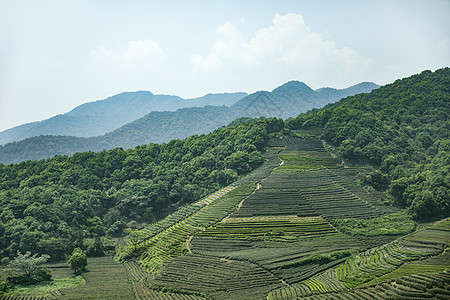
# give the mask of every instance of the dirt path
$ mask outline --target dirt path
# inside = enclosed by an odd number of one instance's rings
[[[338,158],[338,156],[332,152],[327,150],[326,146],[326,142],[325,140],[321,140],[324,148],[327,152],[328,153],[334,158]],[[345,168],[349,168],[349,167],[346,162],[342,157],[341,160],[341,165]]]
[[[194,236],[192,235],[190,236],[189,237],[189,238],[186,243],[187,248],[188,252],[188,253],[192,254],[192,251],[190,247],[190,243]]]
[[[281,157],[280,154],[281,153],[286,150],[286,147],[284,147],[284,149],[277,154],[279,155],[277,155],[281,162],[280,162],[279,166],[284,165],[285,162],[284,161]],[[269,176],[274,172],[272,170],[272,172]],[[275,170],[277,167],[274,168],[274,169]]]
[[[220,221],[221,222],[227,222],[227,221],[234,212],[239,210],[241,207],[243,203],[246,199],[252,195],[258,190],[261,188],[261,184],[259,183],[258,182],[254,191],[250,194],[242,199],[238,204],[236,207],[237,208]]]

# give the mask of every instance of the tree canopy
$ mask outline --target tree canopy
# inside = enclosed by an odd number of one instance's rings
[[[97,153],[91,152],[77,153],[72,156],[56,156],[51,159],[24,162],[10,165],[0,165],[0,204],[2,208],[0,215],[0,256],[12,258],[18,250],[23,252],[30,251],[50,254],[53,259],[62,259],[77,246],[87,249],[87,240],[93,242],[98,237],[120,235],[123,229],[137,223],[156,221],[182,205],[196,200],[233,182],[262,163],[262,152],[269,138],[268,133],[283,125],[283,121],[275,118],[242,123],[216,130],[210,134],[190,137],[183,140],[173,140],[165,144],[149,144],[126,150],[119,148]]]

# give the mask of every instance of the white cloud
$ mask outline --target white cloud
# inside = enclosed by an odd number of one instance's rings
[[[444,39],[440,41],[437,47],[437,50],[440,55],[447,59],[450,59],[450,39]]]
[[[153,89],[164,81],[166,75],[165,66],[167,62],[166,55],[163,49],[155,42],[151,40],[139,40],[135,41],[129,41],[124,47],[112,49],[106,47],[102,45],[90,52],[88,64],[86,64],[84,72],[88,78],[85,78],[85,82],[95,83],[95,91],[110,91],[111,94],[123,91],[144,90]]]
[[[166,57],[165,53],[157,43],[151,40],[140,40],[136,41],[130,41],[124,49],[114,50],[108,49],[101,45],[90,53],[90,58],[94,61],[101,64],[105,64],[121,68],[152,68],[159,67]]]
[[[319,33],[312,31],[306,24],[301,15],[292,13],[284,15],[275,15],[272,26],[259,29],[251,39],[245,40],[240,30],[230,22],[225,23],[216,30],[221,37],[215,42],[207,55],[191,55],[191,62],[194,73],[221,71],[231,65],[240,65],[247,68],[255,68],[262,65],[291,70],[296,70],[303,75],[307,71],[316,74],[315,76],[309,74],[310,78],[323,76],[324,73],[335,76],[349,76],[346,81],[359,80],[370,68],[371,60],[364,57],[349,47],[338,47],[334,42],[327,40]],[[309,78],[298,78],[306,81]]]

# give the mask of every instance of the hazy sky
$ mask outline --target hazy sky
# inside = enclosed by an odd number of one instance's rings
[[[433,70],[450,65],[450,0],[326,1],[266,1],[262,0],[220,1],[207,0],[187,1],[90,1],[76,0],[40,1],[0,0],[0,131],[24,123],[44,119],[67,111],[82,103],[105,98],[123,91],[147,90],[159,94],[172,94],[184,97],[196,97],[211,92],[224,92],[270,90],[290,80],[303,81],[314,89],[326,86],[344,88],[366,80],[384,84],[428,69]]]

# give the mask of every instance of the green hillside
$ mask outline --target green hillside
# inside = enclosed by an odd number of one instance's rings
[[[449,132],[450,68],[435,71],[426,71],[382,87],[368,94],[357,95],[286,121],[279,119],[239,119],[229,126],[207,134],[161,144],[144,145],[125,151],[119,148],[97,153],[88,152],[5,166],[0,164],[0,249],[3,262],[15,256],[16,250],[50,254],[55,260],[63,258],[78,245],[91,257],[83,283],[64,288],[46,284],[46,291],[14,289],[0,299],[101,299],[102,295],[143,299],[448,299],[450,287],[449,261],[450,227]],[[65,267],[59,263],[48,266],[54,274],[62,274]],[[110,256],[92,258],[113,251],[116,262]]]
[[[438,218],[450,215],[450,180],[449,176],[450,156],[450,119],[450,68],[445,68],[434,72],[426,71],[382,87],[368,94],[362,94],[346,98],[319,111],[300,115],[286,124],[291,129],[323,128],[323,137],[343,158],[354,162],[373,164],[377,169],[359,180],[381,190],[388,189],[386,201],[404,207],[408,207],[410,213],[417,219]]]
[[[0,257],[13,257],[17,251],[31,251],[50,254],[55,259],[64,257],[75,246],[89,247],[89,242],[101,237],[122,235],[123,228],[135,226],[139,223],[156,221],[182,205],[196,200],[231,183],[244,174],[248,173],[262,162],[261,154],[267,142],[269,133],[280,129],[283,124],[281,120],[274,119],[242,124],[215,131],[209,135],[193,136],[184,140],[174,140],[167,144],[149,144],[125,151],[119,148],[113,150],[96,153],[91,152],[79,153],[70,157],[60,156],[47,160],[24,162],[20,164],[6,166],[0,164],[0,203],[2,210],[0,217],[1,238],[0,243]]]

